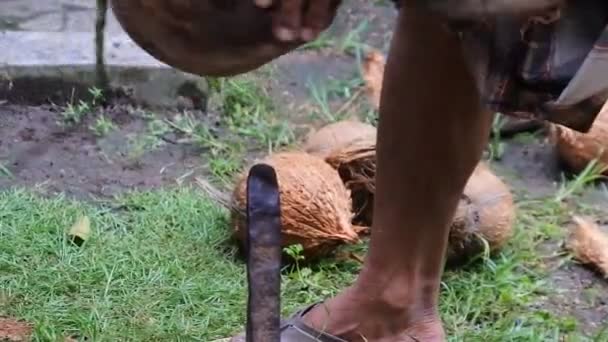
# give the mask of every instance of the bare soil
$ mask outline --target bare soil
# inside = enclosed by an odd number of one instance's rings
[[[32,333],[32,326],[26,322],[18,321],[8,318],[4,318],[0,317],[0,341],[13,342],[24,342],[29,341]]]
[[[77,197],[106,197],[120,192],[135,189],[147,189],[175,183],[177,179],[202,166],[201,154],[186,145],[163,141],[164,145],[160,148],[138,155],[134,155],[131,137],[141,134],[148,121],[131,113],[128,107],[119,106],[104,112],[119,128],[102,138],[97,138],[90,129],[87,121],[71,128],[66,128],[58,124],[61,120],[59,113],[50,107],[35,107],[3,105],[0,109],[0,160],[13,177],[8,176],[0,177],[0,189],[12,186],[24,186],[38,188],[44,193],[63,193]]]

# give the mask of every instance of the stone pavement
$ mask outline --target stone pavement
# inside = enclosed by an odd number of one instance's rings
[[[45,92],[54,94],[53,100],[57,100],[56,92],[61,92],[67,99],[72,97],[74,88],[85,89],[95,84],[95,52],[94,39],[96,8],[96,0],[0,0],[0,46],[4,51],[0,56],[0,99],[15,103],[48,103],[49,99]],[[112,86],[126,88],[133,95],[133,99],[142,104],[156,106],[175,106],[178,102],[182,105],[184,99],[180,97],[180,89],[193,88],[201,90],[192,96],[204,97],[205,82],[202,78],[180,72],[158,61],[134,44],[122,29],[110,10],[106,21],[105,50],[105,59],[106,67]]]
[[[19,31],[76,32],[93,32],[96,12],[96,0],[0,0],[0,30]],[[111,34],[119,34],[123,33],[121,27],[110,12],[107,25],[107,32]]]

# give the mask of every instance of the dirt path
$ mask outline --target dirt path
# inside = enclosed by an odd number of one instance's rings
[[[136,138],[140,135],[144,139],[149,137],[144,130],[148,121],[129,113],[126,108],[117,108],[111,111],[107,118],[112,118],[119,128],[103,138],[97,138],[85,123],[74,129],[65,129],[57,124],[61,119],[58,113],[46,108],[36,107],[2,106],[0,110],[0,159],[10,174],[0,178],[0,187],[17,186],[37,187],[47,193],[64,193],[78,197],[101,196],[109,196],[118,192],[139,188],[145,189],[175,183],[177,178],[201,165],[200,155],[188,150],[187,146],[172,144],[160,139],[149,142],[148,150],[138,155]],[[163,144],[154,150],[154,144]]]

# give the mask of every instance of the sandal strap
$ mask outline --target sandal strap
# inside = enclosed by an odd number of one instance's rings
[[[304,323],[303,316],[312,309],[317,306],[323,304],[319,303],[315,303],[295,313],[288,319],[283,322],[281,326],[281,342],[348,342],[345,340],[340,338],[316,329],[315,329]]]

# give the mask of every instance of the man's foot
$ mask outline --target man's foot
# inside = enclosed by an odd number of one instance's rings
[[[369,294],[350,288],[336,297],[316,306],[304,315],[304,323],[316,329],[351,342],[367,341],[390,342],[412,341],[439,342],[446,340],[440,318],[434,308],[407,308],[403,306],[370,298]]]

